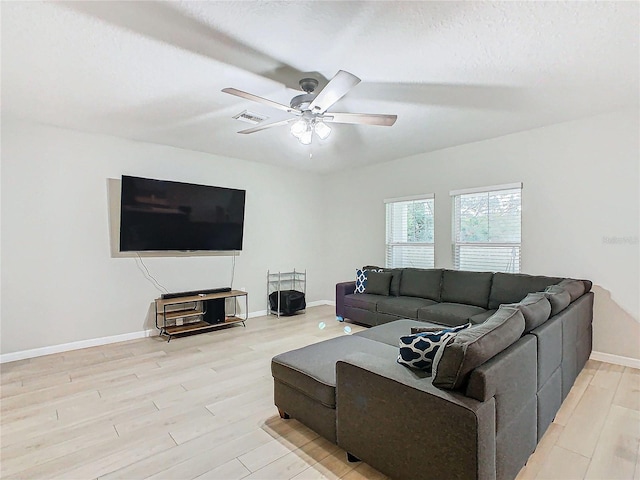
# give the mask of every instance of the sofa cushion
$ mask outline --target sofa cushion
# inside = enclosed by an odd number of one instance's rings
[[[336,362],[354,352],[363,352],[379,357],[381,362],[394,362],[397,356],[397,347],[355,336],[343,336],[324,341],[278,355],[272,359],[271,368],[273,376],[281,382],[328,407],[335,408]]]
[[[451,328],[440,328],[435,331],[424,332],[401,336],[399,343],[399,354],[397,358],[397,362],[409,367],[427,371],[431,371],[433,361],[438,349],[443,348],[455,335],[457,331],[467,328],[471,325],[469,324]]]
[[[442,269],[425,269],[405,268],[402,274],[400,285],[400,295],[404,296],[417,297],[429,299],[436,301],[440,301],[441,280],[442,276]]]
[[[367,278],[366,293],[386,296],[390,296],[389,295],[390,284],[392,279],[393,274],[389,272],[385,272],[369,271],[367,274]]]
[[[440,388],[451,389],[458,389],[464,386],[471,371],[485,362],[518,340],[524,331],[525,324],[523,314],[517,309],[509,307],[500,307],[497,312],[483,323],[461,331],[435,356],[433,369],[434,373],[433,385]]]
[[[442,325],[437,325],[419,321],[417,320],[401,319],[373,327],[353,334],[352,336],[358,336],[387,344],[392,346],[397,347],[399,337],[409,334],[412,328],[420,326],[428,326],[436,328],[440,330],[443,328]]]
[[[494,273],[488,307],[491,309],[497,309],[502,304],[507,304],[516,303],[520,301],[529,293],[542,291],[548,286],[555,284],[561,280],[561,278],[541,276],[535,276],[523,274]]]
[[[417,319],[449,326],[455,326],[464,324],[469,322],[469,318],[486,311],[485,309],[475,306],[456,303],[440,303],[418,309]]]
[[[379,301],[377,305],[377,311],[381,313],[390,314],[408,318],[418,318],[418,310],[423,307],[437,304],[432,300],[422,298],[401,296],[399,297],[379,297],[383,299]]]
[[[509,304],[503,304],[503,306],[507,306],[517,308],[522,312],[525,320],[525,333],[527,333],[541,325],[548,320],[551,314],[551,305],[545,294],[541,292],[529,293],[524,299],[517,303]]]
[[[483,312],[472,316],[468,319],[470,323],[474,324],[479,324],[484,322],[489,318],[495,313],[497,312],[497,309],[490,309],[492,310],[487,310]]]
[[[376,307],[378,302],[387,298],[383,296],[379,295],[374,295],[365,293],[363,294],[349,294],[344,297],[344,307],[350,307],[357,308],[365,310],[372,312],[376,312]]]
[[[565,289],[569,293],[571,302],[574,301],[585,293],[585,286],[584,282],[580,280],[569,279],[565,279],[560,282],[557,285]]]
[[[545,289],[544,293],[551,305],[551,316],[555,315],[565,309],[571,302],[571,298],[569,292],[563,288],[557,285],[552,285]]]
[[[481,307],[485,309],[487,308],[493,273],[489,272],[475,272],[465,271],[445,270],[443,273],[441,297],[442,302],[466,304]]]

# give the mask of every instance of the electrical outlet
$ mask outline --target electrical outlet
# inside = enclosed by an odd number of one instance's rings
[[[182,326],[184,323],[184,319],[182,318],[177,318],[175,322],[175,325],[178,326]]]
[[[240,287],[240,289],[238,290],[245,292],[246,292],[246,287]]]

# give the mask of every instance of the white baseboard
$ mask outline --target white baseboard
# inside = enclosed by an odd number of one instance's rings
[[[590,357],[593,360],[625,366],[640,369],[640,359],[615,355],[596,351],[592,351]]]
[[[86,348],[137,339],[153,336],[159,332],[155,329],[141,331],[99,338],[84,340],[62,344],[3,354],[0,354],[0,364],[4,363],[32,358]],[[311,307],[323,305],[335,305],[335,301],[321,300],[308,303],[306,307]],[[251,318],[268,315],[266,310],[262,310],[248,313],[248,318]]]
[[[307,307],[323,306],[324,305],[335,306],[335,301],[325,300],[318,300],[320,301],[316,301],[307,303]]]
[[[153,329],[106,337],[84,340],[39,348],[21,351],[4,354],[0,354],[0,364],[3,363],[32,358],[79,349],[120,342],[152,336],[158,330]]]

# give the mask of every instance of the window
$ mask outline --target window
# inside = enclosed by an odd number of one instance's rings
[[[391,268],[407,267],[428,268],[434,268],[434,199],[432,194],[415,197],[409,197],[385,200],[386,206],[386,267]]]
[[[521,197],[522,183],[513,184],[449,192],[454,198],[453,240],[454,267],[459,270],[508,272],[515,273],[520,272],[521,244]]]

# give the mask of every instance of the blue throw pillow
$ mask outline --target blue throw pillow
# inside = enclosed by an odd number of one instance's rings
[[[366,291],[367,276],[367,272],[374,271],[378,272],[383,270],[373,269],[368,269],[362,268],[364,269],[356,269],[356,284],[354,293],[365,293]]]
[[[440,348],[444,348],[455,335],[459,331],[467,328],[472,324],[468,323],[457,327],[449,328],[444,328],[437,331],[423,332],[400,337],[400,348],[397,362],[408,367],[424,370],[430,372],[437,352]]]

